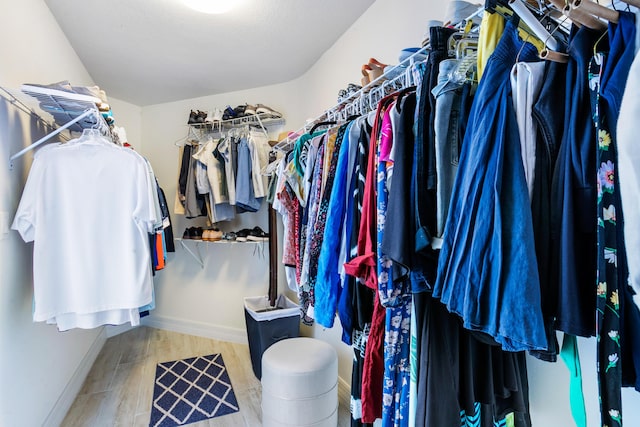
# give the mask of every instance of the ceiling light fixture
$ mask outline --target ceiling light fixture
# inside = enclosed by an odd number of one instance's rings
[[[240,0],[181,0],[185,5],[195,10],[203,13],[214,14],[220,14],[225,13],[229,11],[240,3]]]

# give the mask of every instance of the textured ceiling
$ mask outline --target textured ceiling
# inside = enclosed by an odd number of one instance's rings
[[[222,15],[207,15],[189,9],[179,0],[44,0],[96,84],[105,89],[108,95],[141,106],[252,88],[289,81],[303,74],[351,25],[375,0],[244,0],[236,10]]]

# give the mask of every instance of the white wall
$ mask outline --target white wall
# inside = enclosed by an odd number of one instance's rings
[[[83,359],[95,355],[101,344],[100,337],[101,330],[58,332],[54,326],[33,323],[31,315],[32,299],[32,244],[25,244],[14,230],[0,237],[0,371],[0,425],[36,426],[59,422],[65,411],[67,402],[58,402],[65,390],[73,395],[73,379],[81,381],[83,373],[79,371]],[[43,2],[39,0],[10,1],[0,0],[0,57],[4,58],[0,73],[0,87],[16,89],[23,83],[49,83],[69,78],[74,84],[89,84],[91,79]],[[9,171],[9,157],[44,134],[31,117],[0,99],[0,212],[13,219],[31,163],[31,154],[26,155],[15,162],[13,170]]]
[[[113,98],[108,96],[108,88],[106,88],[109,104],[112,110],[116,126],[125,128],[128,141],[134,149],[141,152],[143,143],[142,132],[142,108],[138,106]]]

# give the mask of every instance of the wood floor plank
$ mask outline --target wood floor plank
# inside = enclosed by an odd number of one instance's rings
[[[128,363],[143,360],[147,357],[149,346],[149,342],[150,328],[146,327],[138,327],[122,335],[121,344],[123,348],[121,363]]]
[[[244,425],[248,427],[257,426],[262,426],[261,396],[261,387],[256,387],[245,390],[239,394],[239,401],[240,413],[242,414],[244,421]]]
[[[155,384],[155,376],[157,364],[155,360],[148,358],[144,363],[139,380],[141,385],[137,398],[136,411],[135,409],[136,416],[142,413],[150,413],[152,405],[153,396],[153,392]]]
[[[101,393],[86,394],[78,395],[65,417],[60,427],[92,427],[96,424],[100,410],[101,405],[105,397],[107,392],[99,392]]]
[[[147,327],[139,327],[125,333],[109,338],[96,360],[84,385],[65,418],[62,427],[103,427],[124,426],[145,427],[149,425],[157,363],[218,353],[222,354],[239,406],[239,412],[191,424],[188,427],[261,427],[261,383],[253,373],[248,345],[225,342]],[[340,394],[339,426],[349,427],[349,396]]]
[[[134,421],[132,427],[149,427],[151,411],[147,412],[139,413],[135,416]]]
[[[140,362],[124,363],[119,364],[115,374],[109,394],[109,398],[103,403],[100,414],[100,419],[112,420],[112,426],[118,423],[126,425],[133,424],[137,410],[138,397],[140,394],[140,388],[144,385],[140,382],[145,365],[145,361]]]
[[[241,392],[251,388],[260,387],[260,383],[253,372],[250,361],[248,346],[240,344],[224,343],[222,354],[234,388]]]
[[[246,426],[244,418],[240,412],[235,413],[226,415],[213,418],[208,420],[208,427],[233,427]]]
[[[122,356],[123,350],[119,339],[114,337],[107,340],[101,351],[97,357],[79,393],[82,394],[89,394],[98,392],[107,391],[109,387]]]

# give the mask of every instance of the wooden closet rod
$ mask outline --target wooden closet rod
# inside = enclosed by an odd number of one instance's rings
[[[640,8],[640,0],[622,0],[623,2],[627,4],[635,7]]]
[[[576,23],[594,30],[603,30],[607,28],[606,24],[593,16],[580,9],[574,9],[562,0],[549,0],[551,4],[552,4],[567,17]]]
[[[597,16],[606,20],[613,23],[618,23],[619,17],[619,12],[600,5],[590,0],[573,0],[572,9],[577,9],[579,8],[588,13]]]

